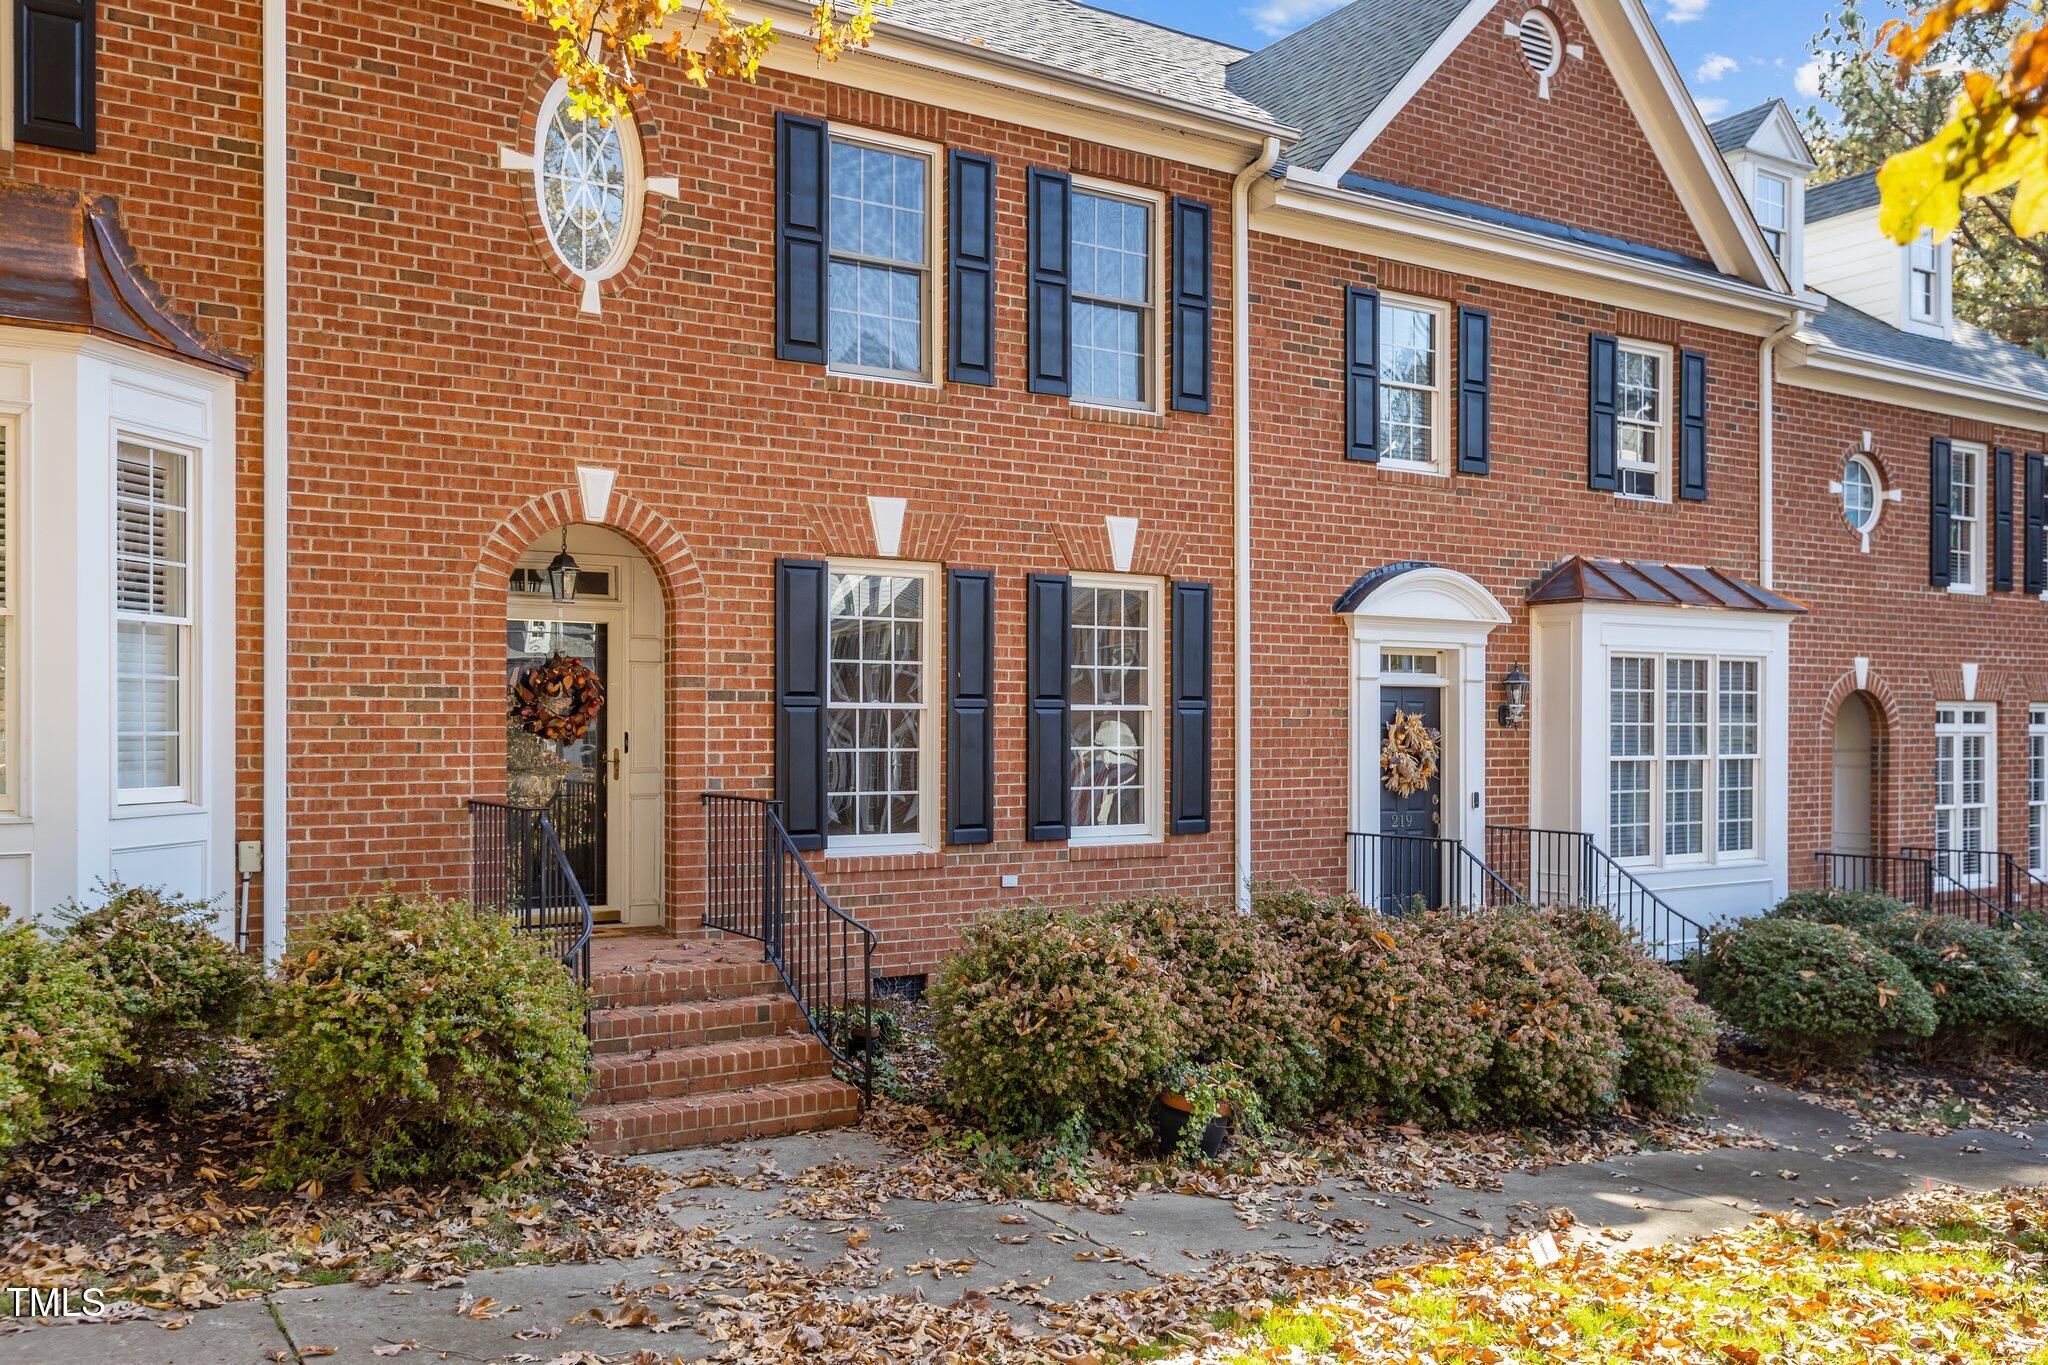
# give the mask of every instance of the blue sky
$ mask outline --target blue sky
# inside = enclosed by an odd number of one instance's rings
[[[1821,27],[1826,7],[1811,0],[1652,0],[1651,11],[1661,35],[1710,119],[1778,95],[1785,98],[1798,110],[1812,102],[1813,74],[1808,41]],[[1256,47],[1300,27],[1336,7],[1332,0],[1091,0],[1098,5],[1165,25],[1247,47]]]

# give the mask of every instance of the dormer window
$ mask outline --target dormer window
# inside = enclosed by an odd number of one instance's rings
[[[1908,298],[1909,316],[1916,322],[1935,323],[1940,322],[1940,299],[1937,263],[1939,248],[1930,235],[1925,235],[1908,246]]]
[[[1768,247],[1781,263],[1786,263],[1786,247],[1789,231],[1790,182],[1783,176],[1759,171],[1756,181],[1755,213]]]

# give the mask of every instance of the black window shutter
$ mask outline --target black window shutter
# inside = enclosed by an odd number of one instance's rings
[[[2039,453],[2030,453],[2025,457],[2024,510],[2025,537],[2024,544],[2024,591],[2036,595],[2048,592],[2048,461]]]
[[[1034,392],[1059,395],[1070,394],[1070,333],[1071,182],[1065,173],[1031,167],[1027,177],[1027,302],[1028,326],[1027,387]]]
[[[1473,307],[1458,309],[1458,473],[1488,475],[1490,468],[1490,313]]]
[[[1036,841],[1064,840],[1070,836],[1069,685],[1071,579],[1057,575],[1030,575],[1027,580],[1027,840]]]
[[[1377,356],[1378,292],[1357,286],[1345,287],[1345,458],[1378,463],[1377,403],[1378,393]]]
[[[829,131],[825,122],[780,112],[777,116],[776,213],[776,354],[779,359],[822,365],[826,360],[829,186]]]
[[[1172,584],[1171,749],[1172,774],[1170,832],[1175,835],[1206,834],[1210,830],[1213,718],[1212,687],[1213,628],[1213,592],[1210,584],[1179,582]]]
[[[1950,519],[1951,515],[1952,445],[1947,438],[1933,438],[1930,443],[1930,499],[1929,552],[1930,584],[1935,587],[1948,587],[1951,581]]]
[[[1994,451],[1992,503],[1993,507],[1992,589],[2010,592],[2014,586],[2013,541],[2014,519],[2013,499],[2014,451],[2001,448]]]
[[[16,58],[15,85],[15,136],[18,142],[81,152],[96,150],[96,95],[97,77],[96,0],[16,0],[14,11]]]
[[[1704,354],[1684,351],[1680,357],[1680,435],[1677,496],[1687,500],[1705,500],[1707,496],[1707,363]]]
[[[953,382],[983,385],[994,385],[995,166],[991,157],[956,150],[949,155],[948,379]]]
[[[1203,413],[1210,412],[1213,269],[1210,206],[1197,201],[1177,198],[1172,201],[1173,245],[1173,300],[1171,354],[1173,388],[1171,406],[1176,411]]]
[[[994,690],[993,615],[994,575],[986,571],[950,570],[947,585],[947,842],[956,845],[987,844],[994,840],[993,697]]]
[[[776,563],[775,683],[776,705],[776,797],[782,804],[782,819],[797,849],[816,850],[826,847],[827,692],[826,688],[829,570],[823,561],[783,559]]]
[[[1615,491],[1618,487],[1618,342],[1613,336],[1595,334],[1589,338],[1588,417],[1588,488],[1598,491]]]

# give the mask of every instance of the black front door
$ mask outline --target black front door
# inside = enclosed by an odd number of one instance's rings
[[[592,907],[605,905],[608,897],[608,765],[609,761],[607,705],[580,739],[557,745],[511,727],[508,734],[508,776],[516,790],[522,777],[531,780],[534,793],[547,793],[546,808],[572,872]],[[508,685],[527,669],[558,653],[573,657],[592,669],[609,689],[609,627],[601,622],[514,620],[508,623]]]
[[[1379,908],[1386,913],[1402,913],[1417,907],[1441,907],[1443,874],[1441,846],[1435,842],[1441,832],[1442,771],[1422,788],[1405,795],[1380,785],[1380,849]],[[1426,728],[1442,736],[1442,688],[1386,686],[1381,691],[1380,735],[1383,742],[1397,711],[1420,717]],[[1439,766],[1445,760],[1440,740]]]

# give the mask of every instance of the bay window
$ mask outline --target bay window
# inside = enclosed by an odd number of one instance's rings
[[[1968,885],[1982,884],[1990,876],[1989,861],[1972,856],[1975,851],[1995,847],[1995,819],[1991,802],[1995,791],[1993,731],[1994,707],[1953,703],[1937,706],[1935,736],[1935,845],[1938,850],[1956,850],[1958,856],[1942,860],[1943,869]]]
[[[2035,705],[2030,710],[2029,741],[2028,831],[2028,867],[2035,875],[2048,877],[2048,705]]]
[[[1138,580],[1076,576],[1071,591],[1070,735],[1071,825],[1075,840],[1142,837],[1158,832],[1162,763],[1162,686],[1160,609],[1158,585]]]
[[[1618,859],[1652,864],[1753,858],[1758,854],[1758,806],[1761,723],[1761,666],[1758,660],[1685,655],[1615,654],[1609,660],[1608,737],[1609,851]]]
[[[114,530],[116,784],[119,800],[130,804],[187,799],[187,751],[189,738],[191,599],[191,458],[188,453],[123,438],[116,447]]]
[[[830,583],[828,733],[826,802],[828,847],[836,852],[923,847],[931,844],[936,753],[932,709],[936,693],[931,676],[935,637],[934,574],[928,569],[900,566],[835,568]]]
[[[16,730],[12,711],[13,673],[18,655],[15,637],[15,574],[13,568],[15,540],[12,521],[16,500],[13,484],[15,468],[15,427],[0,419],[0,811],[18,810],[14,749]]]

